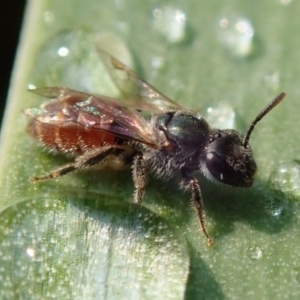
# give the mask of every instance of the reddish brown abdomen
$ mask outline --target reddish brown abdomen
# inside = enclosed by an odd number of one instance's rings
[[[50,149],[55,150],[66,153],[81,154],[93,149],[101,147],[105,145],[114,145],[116,138],[113,134],[103,130],[88,129],[79,124],[75,123],[71,123],[65,124],[60,126],[47,123],[43,123],[35,119],[31,119],[27,126],[27,131],[29,135],[36,139],[44,146]]]

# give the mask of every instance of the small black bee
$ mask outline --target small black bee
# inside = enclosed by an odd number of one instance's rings
[[[40,110],[28,109],[24,111],[30,118],[27,128],[27,132],[47,148],[65,153],[69,153],[78,155],[75,161],[56,169],[41,177],[34,177],[33,181],[52,179],[79,170],[108,167],[121,170],[127,164],[132,164],[134,186],[135,186],[134,200],[137,204],[142,202],[147,181],[147,175],[149,171],[164,179],[168,179],[176,173],[180,173],[181,177],[180,186],[192,193],[192,201],[202,229],[209,245],[214,244],[206,229],[204,218],[203,200],[199,183],[193,173],[200,170],[208,179],[216,180],[229,185],[240,187],[251,187],[257,168],[249,142],[250,136],[256,124],[285,97],[285,93],[281,93],[276,97],[257,115],[244,136],[231,129],[223,130],[210,128],[205,119],[194,112],[187,110],[164,95],[136,75],[132,70],[117,59],[99,48],[100,55],[109,73],[126,97],[133,100],[121,101],[109,97],[89,94],[68,89],[64,87],[47,87],[30,90],[35,93],[52,99],[41,106]],[[134,88],[134,92],[128,93],[116,75],[121,72]]]

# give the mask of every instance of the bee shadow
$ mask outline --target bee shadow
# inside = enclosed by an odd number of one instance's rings
[[[217,236],[225,235],[233,231],[235,222],[247,223],[254,229],[271,235],[279,232],[291,226],[293,218],[293,210],[291,207],[292,203],[286,197],[283,193],[272,189],[267,182],[256,181],[253,187],[248,189],[229,187],[220,184],[216,186],[213,182],[209,182],[203,186],[203,195],[205,204],[205,211],[213,220],[215,224],[215,232]]]
[[[200,174],[198,177],[202,192],[204,207],[204,214],[213,221],[213,231],[212,236],[220,238],[234,231],[235,222],[247,223],[256,230],[272,234],[277,233],[290,226],[294,217],[293,213],[292,204],[280,191],[274,191],[268,187],[268,183],[260,181],[256,181],[253,187],[246,189],[233,187],[209,181]],[[166,181],[150,177],[145,194],[145,198],[142,204],[178,226],[185,226],[189,222],[191,218],[195,218],[190,193],[180,190],[178,185],[179,177]],[[130,170],[119,172],[109,170],[105,171],[92,171],[74,174],[83,182],[89,182],[85,188],[94,191],[100,191],[104,185],[103,192],[108,195],[112,195],[120,199],[120,201],[127,201],[132,202],[134,189],[132,178]]]
[[[256,181],[253,187],[245,189],[232,187],[222,184],[211,182],[201,176],[198,176],[201,187],[203,198],[205,215],[212,220],[214,229],[212,235],[219,238],[225,236],[234,231],[235,222],[247,223],[256,230],[270,234],[275,234],[291,226],[294,217],[292,204],[282,192],[273,190],[269,187],[268,183],[260,181]],[[180,191],[176,184],[177,180],[173,180],[163,182],[157,179],[151,179],[146,194],[146,203],[155,206],[154,211],[160,206],[166,206],[171,212],[170,220],[174,223],[181,224],[182,226],[194,217],[194,211],[190,202],[191,195],[187,192]],[[157,202],[153,204],[152,201]]]

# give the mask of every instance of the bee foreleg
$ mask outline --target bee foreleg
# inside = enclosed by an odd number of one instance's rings
[[[204,234],[207,239],[207,245],[212,246],[214,241],[210,238],[206,229],[205,220],[203,201],[203,200],[199,183],[197,179],[193,177],[188,176],[185,172],[182,172],[182,176],[183,180],[180,185],[185,189],[190,190],[192,194],[192,203],[197,215],[200,225],[201,228]]]
[[[33,177],[31,181],[35,182],[39,180],[44,180],[56,178],[78,170],[87,170],[97,166],[101,167],[101,164],[105,166],[105,161],[108,157],[113,158],[120,157],[120,153],[121,154],[127,150],[121,147],[108,146],[98,148],[91,151],[87,152],[82,155],[77,157],[73,163],[69,163],[52,171],[45,175],[40,177]]]
[[[134,201],[137,203],[141,203],[142,200],[144,196],[145,189],[147,182],[147,169],[148,169],[143,158],[142,154],[139,154],[134,157],[133,164],[133,179],[135,187],[134,197]]]

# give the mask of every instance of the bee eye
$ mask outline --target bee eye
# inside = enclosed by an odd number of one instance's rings
[[[213,177],[219,181],[232,186],[248,187],[252,186],[252,185],[256,171],[256,164],[251,156],[246,157],[242,159],[238,159],[224,155],[221,155],[212,151],[207,153],[205,159],[206,165],[209,171]]]
[[[213,177],[222,182],[226,184],[237,186],[240,184],[237,184],[241,181],[240,174],[236,172],[233,166],[229,165],[227,161],[222,157],[216,153],[215,152],[211,152],[206,155],[206,165],[209,171]]]
[[[240,169],[237,165],[229,163],[225,158],[225,157],[218,154],[214,152],[209,152],[206,156],[205,161],[208,169],[212,176],[223,183],[235,186],[242,186],[244,187],[252,185],[253,178],[250,174],[246,174],[250,171],[252,174],[251,167],[247,171],[243,168]],[[250,175],[250,177],[247,176]]]

